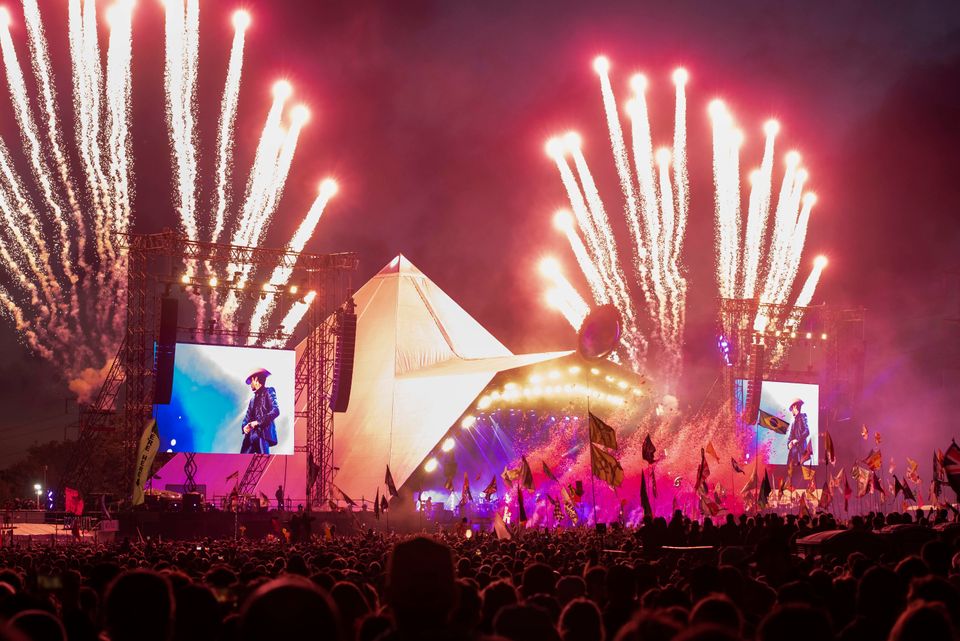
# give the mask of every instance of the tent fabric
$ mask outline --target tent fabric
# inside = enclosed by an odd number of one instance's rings
[[[357,314],[357,328],[352,390],[348,411],[334,415],[334,448],[335,484],[350,496],[373,496],[384,477],[385,466],[389,464],[398,486],[402,485],[456,421],[466,411],[498,372],[566,356],[570,351],[520,355],[513,354],[405,257],[400,254],[354,294]],[[273,456],[258,486],[271,497],[277,485],[288,487],[287,496],[302,497],[305,483],[305,419],[296,420],[294,446],[299,451],[292,456]],[[197,455],[197,482],[207,486],[207,495],[227,494],[235,481],[223,482],[224,478],[239,468],[242,477],[248,459],[243,455]],[[178,483],[182,479],[183,455],[177,455],[159,472],[165,484]],[[297,346],[298,359],[306,344]],[[299,411],[306,400],[302,397],[297,404]]]

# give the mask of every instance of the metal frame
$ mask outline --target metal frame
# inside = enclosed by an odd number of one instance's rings
[[[318,474],[308,484],[308,497],[325,495],[332,473],[333,414],[327,401],[333,369],[332,350],[334,329],[326,319],[350,296],[352,273],[358,268],[359,260],[355,253],[311,254],[286,250],[193,241],[171,230],[153,234],[127,234],[122,237],[122,255],[127,263],[126,304],[126,326],[122,345],[92,409],[82,415],[78,453],[64,483],[88,492],[92,479],[88,478],[87,464],[101,434],[111,432],[122,441],[124,449],[124,479],[132,479],[137,443],[144,425],[151,415],[155,378],[153,357],[148,358],[148,348],[159,334],[159,304],[162,288],[168,291],[174,285],[188,289],[193,296],[203,296],[212,291],[232,290],[246,297],[283,293],[277,288],[240,290],[237,272],[228,281],[213,287],[206,286],[195,277],[186,282],[174,280],[174,270],[189,264],[222,274],[231,269],[252,273],[261,268],[272,270],[279,265],[294,271],[294,281],[306,291],[316,291],[316,296],[302,322],[307,332],[307,346],[297,366],[297,388],[307,393],[307,451],[314,456]],[[202,343],[244,343],[252,339],[254,345],[261,346],[266,340],[291,337],[273,332],[252,333],[232,328],[178,327],[178,336],[203,337]],[[118,420],[110,421],[122,388],[124,392]],[[258,465],[251,461],[251,474],[256,475]]]

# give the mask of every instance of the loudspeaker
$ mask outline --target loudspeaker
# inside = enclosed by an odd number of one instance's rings
[[[183,496],[182,510],[185,512],[197,512],[201,511],[202,503],[202,496],[198,493],[184,493]]]
[[[171,398],[173,381],[178,317],[178,298],[164,297],[161,301],[160,323],[155,362],[156,366],[155,377],[154,404],[168,404]]]
[[[330,409],[336,412],[345,412],[348,407],[352,384],[355,351],[357,320],[354,303],[351,297],[344,307],[337,311],[337,335],[332,390],[329,403]]]

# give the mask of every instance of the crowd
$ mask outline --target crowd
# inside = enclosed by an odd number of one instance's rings
[[[526,531],[507,540],[485,532],[468,537],[463,531],[439,532],[429,536],[399,537],[371,531],[343,537],[329,531],[299,543],[229,540],[186,542],[125,541],[109,546],[86,544],[0,550],[0,641],[231,641],[319,639],[337,641],[432,641],[493,639],[511,641],[727,641],[736,639],[766,641],[943,641],[956,639],[960,623],[960,554],[954,541],[943,532],[909,553],[887,551],[874,558],[857,551],[846,555],[798,555],[796,537],[840,527],[865,530],[910,521],[928,527],[947,518],[944,512],[914,517],[903,514],[871,514],[841,525],[828,515],[798,518],[773,515],[701,523],[676,514],[668,521],[659,517],[637,529]]]

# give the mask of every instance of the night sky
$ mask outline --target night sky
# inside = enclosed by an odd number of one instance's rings
[[[742,171],[760,164],[763,120],[775,116],[781,123],[778,150],[799,149],[811,176],[807,186],[817,194],[801,279],[815,253],[826,253],[831,261],[814,301],[868,307],[868,367],[862,420],[884,433],[886,451],[922,456],[956,432],[950,405],[960,379],[949,372],[958,350],[945,317],[960,317],[956,292],[960,225],[960,6],[953,2],[733,2],[609,3],[559,2],[227,2],[204,0],[201,10],[199,106],[202,170],[209,179],[214,163],[215,126],[232,32],[229,14],[240,6],[252,12],[238,119],[235,175],[242,186],[276,78],[287,78],[312,112],[267,244],[285,244],[313,199],[319,179],[333,175],[341,185],[307,250],[359,252],[358,286],[401,252],[515,352],[571,348],[575,335],[559,315],[545,308],[536,263],[544,254],[559,256],[571,278],[577,270],[564,240],[551,226],[552,212],[568,203],[555,167],[542,150],[549,135],[577,129],[611,215],[618,218],[621,206],[592,58],[599,53],[609,55],[617,97],[626,99],[628,77],[638,70],[648,74],[655,145],[669,143],[673,124],[672,68],[682,64],[690,71],[688,128],[692,198],[685,257],[690,288],[687,334],[687,374],[681,390],[682,404],[695,406],[716,373],[711,152],[706,105],[722,96],[747,134]],[[160,2],[140,0],[134,18],[134,140],[137,231],[150,232],[175,224],[166,127],[163,123],[163,26]],[[2,393],[0,466],[17,459],[31,442],[63,436],[66,386],[55,370],[20,347],[11,325],[0,333]],[[69,74],[64,3],[41,1],[61,93],[61,116],[69,122]],[[0,132],[10,148],[18,149],[15,124],[6,98],[0,107]],[[23,58],[27,51],[18,8],[13,35]]]

